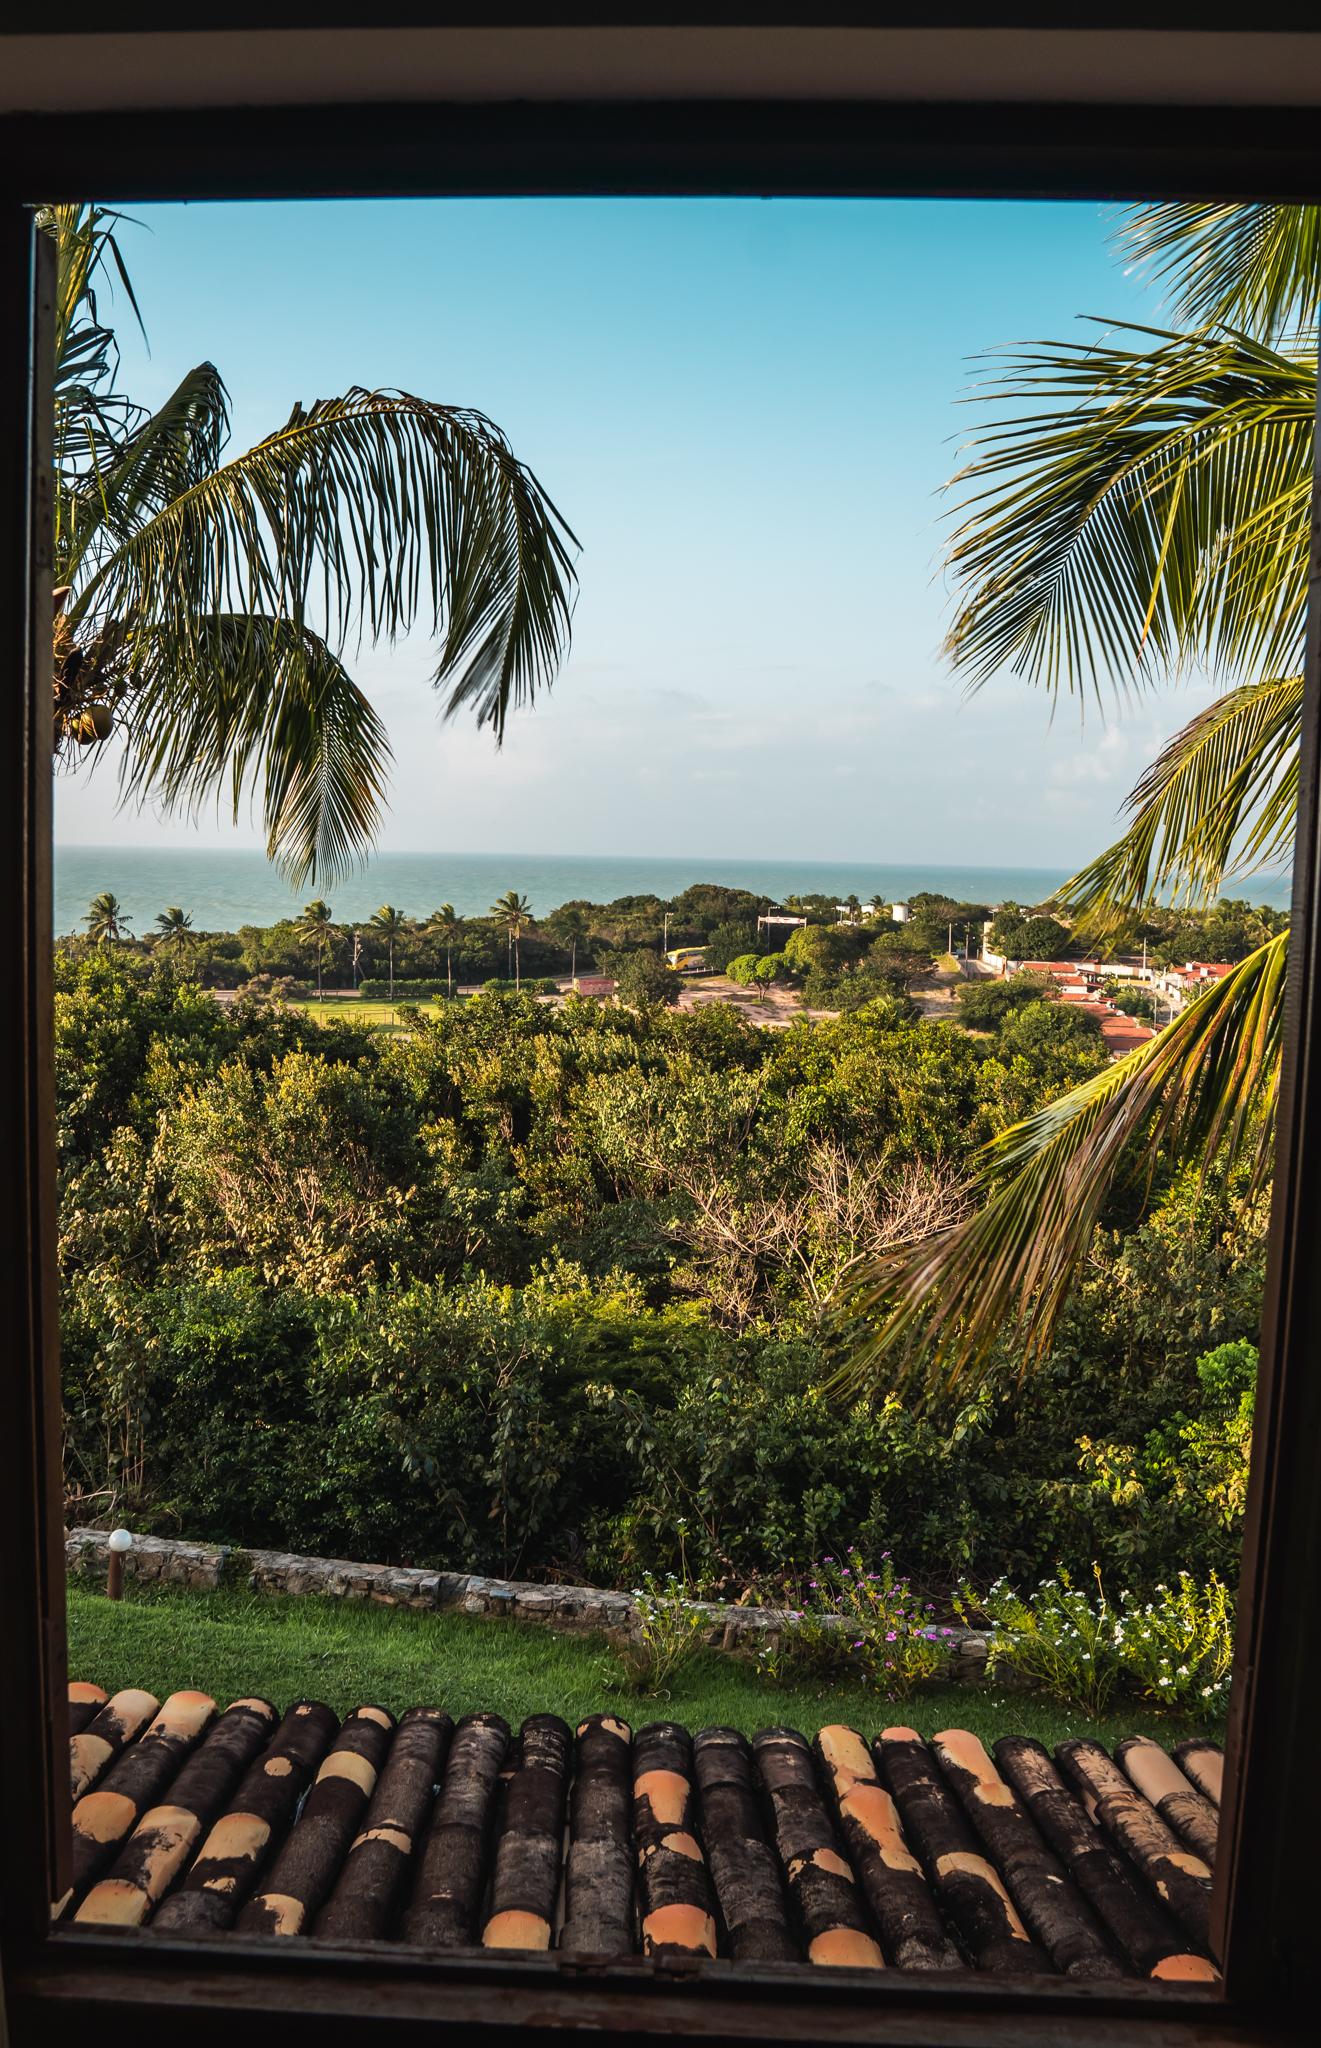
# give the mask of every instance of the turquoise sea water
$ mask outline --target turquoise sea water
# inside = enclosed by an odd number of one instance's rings
[[[463,915],[483,914],[509,888],[529,896],[535,916],[577,897],[602,904],[626,895],[654,893],[667,900],[695,882],[741,887],[775,902],[793,891],[901,899],[925,889],[972,902],[1041,902],[1066,878],[1067,870],[926,864],[732,860],[724,857],[582,857],[536,854],[382,853],[332,888],[291,892],[259,851],[178,848],[57,846],[55,856],[55,931],[76,931],[92,896],[107,889],[120,898],[135,933],[148,928],[160,909],[177,904],[191,915],[196,930],[233,930],[246,923],[265,925],[294,914],[313,893],[324,893],[338,922],[353,922],[388,902],[409,916],[423,917],[447,900]],[[1230,893],[1284,908],[1289,900],[1288,877],[1270,876],[1235,885]]]

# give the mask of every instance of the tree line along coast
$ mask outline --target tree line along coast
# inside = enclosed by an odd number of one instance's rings
[[[808,1007],[853,1008],[882,996],[903,999],[952,954],[967,967],[979,958],[1061,962],[1079,956],[1162,969],[1194,960],[1236,963],[1286,925],[1281,912],[1229,898],[1199,912],[1151,905],[1110,933],[1101,949],[1075,935],[1067,904],[1046,909],[959,901],[933,892],[917,892],[905,903],[804,893],[773,902],[744,890],[704,882],[667,900],[653,894],[628,895],[603,904],[577,898],[535,918],[527,897],[511,888],[483,915],[462,915],[449,903],[416,917],[388,904],[360,920],[338,920],[326,900],[314,897],[297,917],[220,932],[200,930],[181,906],[167,906],[139,932],[112,891],[94,897],[78,931],[59,942],[71,955],[110,943],[131,956],[172,962],[203,987],[254,994],[352,990],[393,1001],[426,1000],[504,980],[543,994],[584,976],[615,982],[625,1001],[673,1001],[686,974],[725,976],[739,985],[797,989]],[[1148,1016],[1151,999],[1138,989],[1115,986],[1120,1007]],[[961,990],[975,1029],[986,1001]]]

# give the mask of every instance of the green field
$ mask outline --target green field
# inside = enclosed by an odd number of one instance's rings
[[[385,1001],[367,1000],[357,997],[329,996],[321,1000],[314,997],[292,1001],[288,1007],[300,1010],[312,1018],[346,1020],[394,1031],[405,1029],[398,1017],[399,1004],[392,1005]],[[443,1002],[425,1001],[414,1006],[425,1016],[435,1016],[443,1007]]]
[[[443,1705],[454,1717],[476,1710],[497,1710],[515,1725],[532,1712],[554,1711],[574,1723],[590,1712],[609,1708],[635,1723],[674,1717],[694,1729],[710,1725],[734,1726],[748,1733],[779,1722],[813,1734],[820,1725],[843,1721],[870,1734],[893,1722],[912,1723],[925,1735],[950,1726],[966,1727],[988,1742],[1006,1733],[1037,1735],[1048,1746],[1070,1735],[1091,1734],[1108,1743],[1137,1732],[1168,1741],[1189,1732],[1186,1727],[1134,1709],[1092,1722],[1082,1713],[999,1687],[942,1685],[898,1706],[860,1688],[823,1690],[770,1687],[748,1663],[708,1650],[682,1671],[668,1696],[641,1696],[613,1688],[609,1647],[598,1639],[558,1635],[540,1627],[329,1600],[130,1586],[120,1604],[75,1584],[68,1602],[70,1676],[106,1687],[142,1686],[161,1697],[175,1688],[198,1687],[221,1702],[256,1693],[283,1707],[300,1697],[321,1698],[342,1714],[361,1703],[381,1704],[398,1713],[415,1704]]]

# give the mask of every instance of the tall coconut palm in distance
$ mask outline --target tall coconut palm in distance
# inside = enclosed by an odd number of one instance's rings
[[[521,984],[519,947],[521,938],[533,923],[529,900],[514,890],[509,890],[491,908],[491,915],[507,936],[507,949],[511,947],[516,990]]]
[[[129,935],[129,921],[118,899],[111,891],[100,893],[92,899],[83,921],[93,942],[100,944],[122,940]]]
[[[393,1004],[394,957],[396,940],[407,927],[408,919],[392,905],[382,905],[369,921],[370,927],[386,940],[388,947],[388,1001]]]
[[[1109,940],[1149,903],[1212,904],[1226,879],[1286,861],[1295,831],[1321,287],[1321,209],[1169,203],[1139,210],[1123,229],[1127,251],[1164,279],[1182,328],[1117,330],[1084,345],[1044,345],[1011,361],[991,393],[1009,408],[976,442],[949,559],[962,595],[947,646],[973,684],[1008,667],[1056,696],[1064,689],[1085,699],[1151,689],[1194,662],[1230,686],[1170,740],[1128,798],[1128,829],[1059,893],[1081,938]],[[980,1359],[1004,1331],[1030,1362],[1047,1350],[1111,1190],[1126,1180],[1140,1199],[1158,1155],[1171,1164],[1247,1156],[1260,1179],[1270,1168],[1279,1069],[1288,931],[1264,942],[1150,1041],[996,1138],[984,1153],[968,1215],[935,1237],[895,1251],[862,1275],[853,1303],[872,1327],[842,1380],[872,1386],[916,1359],[948,1384]]]
[[[376,830],[390,759],[385,727],[346,667],[346,648],[420,628],[433,635],[445,717],[466,708],[501,741],[507,717],[551,683],[568,645],[574,581],[573,534],[497,426],[480,412],[398,391],[360,389],[293,405],[285,422],[242,454],[228,453],[229,401],[219,371],[207,361],[192,368],[154,412],[119,391],[116,338],[101,316],[112,284],[138,312],[111,212],[83,205],[46,208],[40,222],[56,243],[54,738],[62,762],[113,736],[124,798],[186,813],[215,796],[239,811],[251,796],[262,810],[268,854],[296,881],[331,879],[368,848]]]
[[[561,940],[567,942],[570,952],[570,968],[571,980],[576,980],[576,952],[578,944],[584,942],[589,934],[589,923],[585,912],[577,908],[568,908],[560,913],[557,921]]]
[[[157,915],[155,920],[158,936],[156,943],[158,950],[179,956],[191,951],[194,941],[191,916],[177,906],[170,906]]]
[[[425,929],[445,945],[447,965],[447,992],[451,999],[454,991],[452,959],[453,946],[461,941],[467,922],[456,910],[452,903],[445,902],[427,920]]]
[[[296,933],[314,949],[317,966],[317,993],[319,1002],[323,1002],[323,970],[335,931],[331,911],[323,899],[316,898],[305,905],[295,924]]]

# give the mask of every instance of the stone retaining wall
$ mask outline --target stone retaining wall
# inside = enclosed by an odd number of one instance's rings
[[[472,1615],[543,1624],[562,1631],[627,1636],[637,1623],[631,1595],[589,1587],[513,1581],[413,1567],[380,1565],[139,1535],[124,1560],[126,1576],[207,1590],[235,1583],[268,1594],[329,1596],[429,1611],[453,1610]],[[779,1638],[787,1618],[784,1610],[700,1603],[710,1618],[710,1641],[721,1649],[750,1655]],[[104,1580],[108,1561],[107,1531],[83,1528],[66,1534],[66,1561],[71,1576]],[[977,1683],[986,1675],[987,1639],[976,1631],[957,1630],[949,1638],[950,1678]]]

